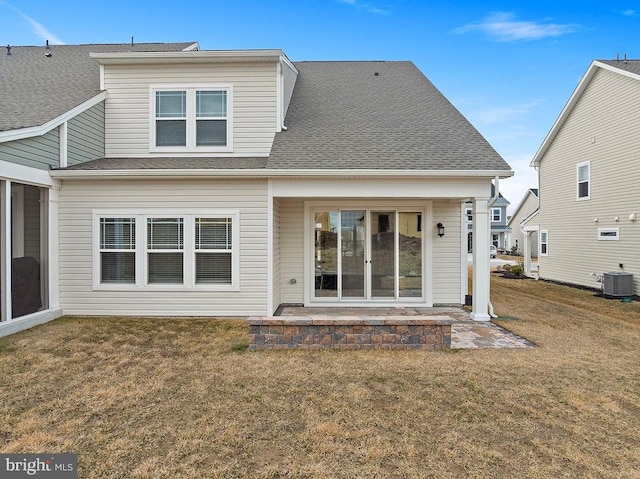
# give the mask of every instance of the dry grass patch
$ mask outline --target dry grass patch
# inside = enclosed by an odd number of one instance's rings
[[[198,319],[67,318],[0,340],[0,451],[5,452],[77,452],[82,478],[271,478],[294,477],[322,478],[525,477],[638,477],[640,466],[640,364],[636,347],[640,342],[640,306],[594,298],[592,293],[539,282],[493,278],[492,295],[498,314],[520,318],[500,324],[540,346],[525,350],[471,350],[444,352],[387,352],[383,351],[325,352],[293,351],[247,352],[248,330],[243,321]]]

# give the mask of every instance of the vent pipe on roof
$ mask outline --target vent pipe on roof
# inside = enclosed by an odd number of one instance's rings
[[[627,55],[625,52],[624,57],[624,62],[626,65],[627,61]]]
[[[10,54],[11,56],[11,46],[9,45],[6,46],[7,52],[8,57]]]
[[[49,44],[49,40],[46,40],[46,49],[49,50],[50,48]]]
[[[134,46],[134,38],[132,35],[131,40],[131,46]]]

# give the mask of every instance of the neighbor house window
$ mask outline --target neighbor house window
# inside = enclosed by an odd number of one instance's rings
[[[540,231],[540,255],[543,256],[547,256],[548,254],[548,231]]]
[[[499,208],[493,208],[492,211],[492,222],[500,222],[501,220],[501,209]]]
[[[215,289],[237,290],[239,270],[238,245],[239,224],[237,211],[220,212],[203,209],[201,213],[185,214],[148,215],[143,213],[131,214],[103,214],[94,211],[95,238],[94,267],[94,287],[98,289],[122,287],[151,288],[174,288],[207,287]]]
[[[578,199],[590,199],[590,166],[589,162],[588,162],[577,165],[577,195]]]
[[[231,87],[227,87],[151,88],[153,117],[150,148],[155,151],[168,151],[172,152],[187,151],[231,151],[231,120],[230,115]]]
[[[135,270],[136,248],[136,237],[135,218],[100,218],[100,227],[99,253],[100,259],[100,281],[105,284],[112,283],[134,284],[136,280]]]
[[[468,222],[472,222],[473,220],[473,211],[471,208],[467,208],[466,207],[465,212],[467,219]]]
[[[619,241],[619,228],[598,228],[598,241]]]

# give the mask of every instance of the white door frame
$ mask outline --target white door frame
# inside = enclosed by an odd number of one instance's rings
[[[412,306],[429,307],[433,306],[432,261],[432,215],[432,202],[427,200],[422,201],[418,200],[409,201],[353,200],[344,201],[329,200],[325,201],[304,201],[304,275],[305,279],[304,300],[305,306],[339,306]],[[398,280],[399,268],[397,254],[395,268],[396,274],[395,285],[396,299],[372,299],[370,278],[371,266],[368,262],[365,268],[365,299],[341,299],[339,290],[337,298],[318,299],[314,297],[315,285],[314,250],[313,246],[315,226],[313,220],[313,212],[320,210],[362,210],[366,212],[365,236],[367,240],[365,244],[367,258],[371,258],[370,230],[370,216],[372,211],[396,211],[396,218],[398,213],[415,211],[423,213],[422,228],[422,267],[423,289],[421,298],[400,298],[398,294]],[[396,233],[396,252],[398,238]],[[340,258],[340,250],[337,257]]]

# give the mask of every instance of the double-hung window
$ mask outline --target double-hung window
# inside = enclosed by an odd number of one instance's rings
[[[542,256],[547,256],[548,254],[548,231],[544,230],[540,230],[540,247],[539,254]]]
[[[129,284],[135,284],[136,278],[135,271],[136,251],[136,231],[135,218],[127,217],[113,217],[109,218],[100,218],[99,230],[100,281],[104,284],[116,283]]]
[[[94,289],[129,289],[133,288],[164,289],[203,288],[233,290],[238,290],[239,262],[238,245],[239,223],[237,211],[201,210],[189,214],[165,212],[160,214],[94,211]]]
[[[499,208],[493,208],[492,211],[492,217],[491,221],[494,222],[500,222],[501,220],[501,209]]]
[[[232,245],[233,239],[231,218],[225,217],[217,218],[195,218],[195,284],[206,284],[227,283],[231,282],[232,262]]]
[[[183,284],[184,280],[184,217],[176,218],[147,218],[147,284]]]
[[[586,162],[577,165],[577,197],[579,200],[586,199],[590,198],[590,162]]]
[[[158,152],[227,152],[232,151],[231,86],[196,86],[185,88],[159,85],[161,86],[152,86],[150,93],[151,98],[152,118],[150,126],[150,150]]]

